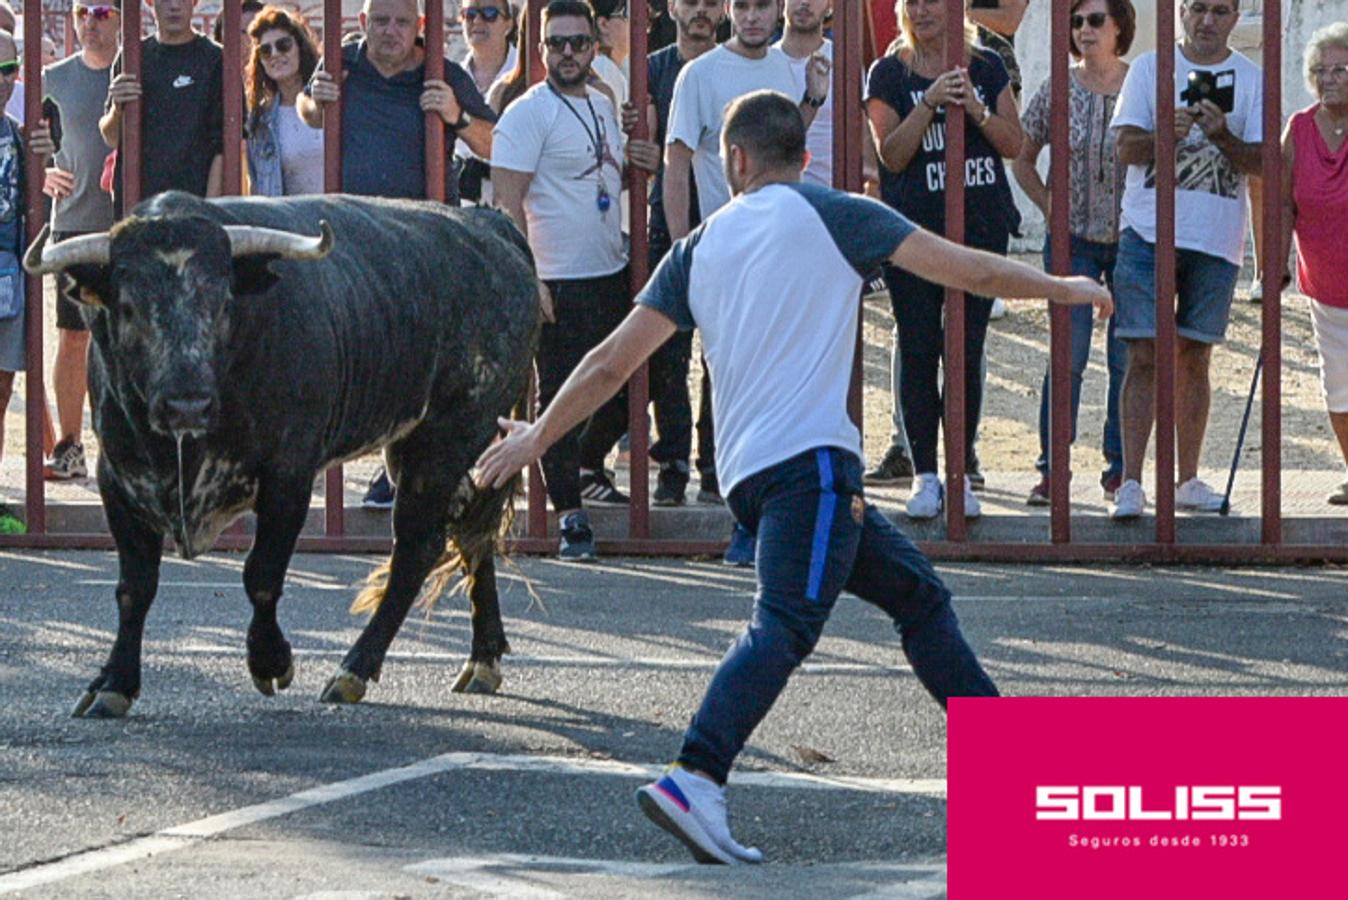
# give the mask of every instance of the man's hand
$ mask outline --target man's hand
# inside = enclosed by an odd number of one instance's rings
[[[316,71],[313,76],[310,87],[310,95],[315,102],[324,106],[337,102],[340,98],[340,89],[330,73],[323,71]]]
[[[822,53],[816,53],[811,56],[806,66],[806,91],[809,96],[817,99],[827,97],[831,81],[831,63]]]
[[[459,124],[464,112],[453,90],[445,81],[437,79],[430,79],[425,82],[425,88],[420,100],[421,110],[428,112],[436,112],[446,125],[453,127]]]
[[[626,155],[628,163],[650,173],[656,173],[659,168],[662,156],[660,147],[652,141],[632,139],[628,142],[626,148]]]
[[[51,135],[49,127],[45,119],[39,124],[33,125],[26,129],[26,142],[28,150],[41,158],[48,158],[54,155],[56,151],[56,147]]]
[[[498,419],[498,424],[505,434],[485,450],[477,460],[475,482],[480,489],[501,489],[518,473],[541,457],[543,452],[536,439],[536,429],[532,423],[511,420],[503,417]]]
[[[43,193],[54,199],[61,199],[69,197],[73,194],[74,184],[74,174],[55,166],[45,168],[43,188]]]
[[[1176,142],[1183,142],[1187,137],[1197,118],[1196,108],[1191,107],[1176,107],[1174,125]]]
[[[630,102],[623,104],[621,112],[621,126],[624,134],[631,136],[639,123],[640,115],[635,105]]]
[[[120,110],[124,108],[126,104],[140,99],[142,92],[142,88],[135,75],[127,73],[121,73],[115,77],[109,85],[108,96],[114,105]]]
[[[1062,287],[1061,293],[1052,299],[1056,302],[1065,305],[1096,305],[1098,319],[1103,320],[1110,318],[1114,308],[1113,300],[1109,291],[1098,281],[1083,276],[1074,276],[1058,279]]]
[[[1195,121],[1204,134],[1211,140],[1227,129],[1226,115],[1216,104],[1209,100],[1202,100],[1193,108]]]

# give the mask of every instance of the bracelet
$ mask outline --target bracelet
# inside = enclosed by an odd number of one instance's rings
[[[821,108],[827,101],[827,96],[820,98],[809,95],[808,90],[803,96],[801,102],[817,110]]]
[[[930,103],[925,93],[924,93],[921,99],[921,103],[934,113],[938,111],[938,106]]]

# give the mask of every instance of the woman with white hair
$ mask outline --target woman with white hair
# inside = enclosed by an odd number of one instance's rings
[[[1300,290],[1309,297],[1312,319],[1321,359],[1321,376],[1331,425],[1348,465],[1348,280],[1342,276],[1348,269],[1348,183],[1348,23],[1337,22],[1315,31],[1305,52],[1305,75],[1317,102],[1291,116],[1282,139],[1283,156],[1284,254],[1285,260],[1294,235],[1297,249],[1297,274]],[[1326,498],[1330,504],[1348,505],[1348,479]],[[1283,279],[1290,283],[1290,272]]]

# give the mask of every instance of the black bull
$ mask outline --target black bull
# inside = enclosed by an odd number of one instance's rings
[[[256,535],[244,567],[243,586],[254,610],[247,636],[247,664],[257,690],[269,695],[293,679],[292,651],[277,622],[277,602],[319,471],[382,447],[398,493],[393,513],[394,551],[355,603],[374,614],[321,695],[326,702],[357,702],[380,672],[388,647],[429,577],[431,602],[453,577],[466,576],[472,611],[472,650],[454,689],[493,691],[500,685],[499,658],[508,648],[500,616],[493,558],[512,491],[478,491],[469,477],[470,467],[525,392],[539,325],[538,287],[527,244],[503,215],[489,210],[457,210],[436,204],[347,197],[201,199],[171,192],[146,201],[108,233],[45,246],[45,232],[24,260],[31,273],[64,271],[74,281],[72,295],[91,308],[90,397],[101,451],[96,475],[119,558],[118,633],[108,659],[76,707],[75,715],[124,716],[141,688],[141,644],[145,620],[157,589],[164,538],[170,535],[185,558],[207,551],[226,525],[249,508],[256,512]]]

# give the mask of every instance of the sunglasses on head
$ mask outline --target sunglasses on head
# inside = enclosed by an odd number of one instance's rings
[[[483,8],[468,8],[463,10],[461,15],[464,20],[470,23],[480,18],[485,22],[490,24],[495,22],[503,16],[502,11],[495,7],[485,7]]]
[[[269,44],[265,43],[259,44],[257,48],[260,56],[264,59],[268,59],[274,55],[282,55],[287,54],[295,47],[295,42],[293,38],[289,36],[284,36]]]
[[[18,72],[21,64],[19,60],[18,59],[0,62],[0,76],[12,76]]]
[[[554,52],[561,53],[569,45],[574,53],[582,53],[590,49],[593,44],[593,36],[586,34],[575,34],[577,35],[548,36],[544,42],[548,49]]]
[[[91,6],[79,5],[75,5],[73,10],[76,17],[79,18],[91,17],[98,22],[109,18],[118,12],[116,7],[109,5],[97,5]]]
[[[1072,30],[1080,30],[1085,24],[1089,24],[1093,29],[1099,29],[1103,27],[1107,19],[1107,13],[1096,12],[1084,15],[1080,14],[1075,14],[1071,16],[1070,22]]]

